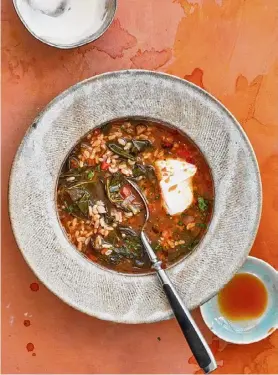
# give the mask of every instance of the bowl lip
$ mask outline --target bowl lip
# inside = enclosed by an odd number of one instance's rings
[[[221,339],[227,342],[235,344],[241,344],[245,345],[261,341],[269,336],[278,329],[278,322],[274,326],[272,330],[268,330],[264,334],[260,336],[255,339],[245,340],[239,338],[244,336],[240,335],[238,340],[229,339],[229,337],[224,335],[220,332],[220,333],[211,327],[210,321],[207,317],[206,310],[206,302],[204,304],[200,306],[200,310],[202,318],[209,330]],[[259,267],[263,267],[268,270],[268,274],[278,278],[278,271],[270,264],[262,259],[252,256],[248,256],[244,264],[247,262],[251,262],[256,263]],[[236,274],[243,273],[240,268]],[[253,275],[261,280],[261,278],[255,274]],[[218,295],[216,294],[213,298],[214,298]],[[266,286],[264,287],[268,290]]]
[[[246,260],[255,240],[258,230],[261,218],[263,198],[262,193],[262,185],[260,171],[257,159],[253,148],[245,132],[240,124],[229,110],[216,98],[210,93],[191,82],[174,75],[162,72],[140,69],[124,69],[126,70],[110,71],[96,75],[80,81],[64,90],[50,101],[45,106],[34,119],[27,129],[15,153],[10,171],[8,190],[8,200],[9,204],[8,208],[10,221],[16,243],[24,259],[33,272],[44,286],[65,303],[81,312],[99,319],[111,321],[118,323],[129,324],[153,323],[173,318],[173,311],[165,312],[163,316],[155,319],[143,320],[125,319],[125,320],[105,318],[99,314],[93,314],[61,295],[55,292],[52,286],[47,281],[42,281],[40,276],[30,264],[22,249],[19,244],[19,240],[15,230],[12,216],[10,203],[11,199],[11,189],[12,181],[14,177],[16,169],[16,164],[26,140],[29,136],[32,130],[48,110],[67,95],[76,91],[79,87],[99,79],[119,74],[122,75],[133,75],[141,74],[146,75],[150,74],[158,77],[164,77],[182,82],[208,97],[222,109],[230,118],[239,131],[247,146],[250,153],[250,157],[256,169],[257,184],[258,192],[258,205],[257,210],[256,223],[250,236],[249,245],[241,259],[238,263],[238,267],[232,272],[230,277],[227,282],[235,275],[242,266]],[[217,290],[212,293],[201,303],[204,304],[220,292],[221,288],[217,288]],[[155,274],[146,274],[141,277],[157,277]],[[191,307],[192,311],[200,305]]]
[[[118,0],[112,0],[113,2],[113,10],[110,18],[103,30],[99,32],[100,29],[96,32],[87,37],[83,38],[81,41],[70,44],[65,44],[53,43],[49,41],[46,39],[40,37],[35,33],[33,31],[28,25],[23,18],[20,11],[19,11],[17,3],[17,0],[13,0],[13,5],[18,16],[20,20],[29,33],[36,39],[41,42],[49,46],[54,47],[60,49],[68,50],[83,46],[92,42],[100,38],[107,30],[111,25],[115,17],[118,5]]]

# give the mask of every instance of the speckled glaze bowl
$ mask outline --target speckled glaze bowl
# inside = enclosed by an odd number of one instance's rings
[[[13,4],[16,12],[21,21],[25,27],[35,38],[48,45],[61,49],[67,49],[76,48],[97,40],[110,26],[114,18],[117,7],[117,0],[106,0],[106,11],[101,24],[100,28],[96,31],[92,32],[88,31],[88,35],[84,36],[78,41],[74,43],[55,43],[45,37],[41,37],[35,33],[30,26],[26,21],[24,16],[19,9],[18,2],[23,0],[13,0]]]
[[[238,122],[219,102],[207,93],[191,83],[169,75],[140,70],[130,70],[104,74],[88,79],[70,88],[54,99],[34,121],[24,138],[15,157],[10,179],[9,201],[11,222],[17,243],[30,267],[47,287],[68,304],[90,315],[103,319],[125,323],[154,322],[171,317],[171,311],[155,274],[141,275],[127,275],[104,269],[82,257],[68,241],[58,221],[55,198],[57,178],[63,161],[71,149],[84,134],[93,128],[114,119],[137,116],[164,122],[178,128],[187,133],[203,152],[212,170],[215,187],[215,204],[213,218],[205,237],[193,253],[167,271],[189,309],[193,309],[211,298],[228,282],[245,261],[256,235],[261,213],[261,184],[258,166],[252,147]]]

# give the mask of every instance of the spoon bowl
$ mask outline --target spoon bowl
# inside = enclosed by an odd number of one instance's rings
[[[144,204],[145,212],[145,221],[143,226],[142,228],[143,230],[146,224],[149,219],[150,215],[150,211],[149,210],[147,198],[145,196],[142,192],[138,185],[132,180],[131,179],[127,179],[128,183],[133,187],[136,192],[137,192]]]

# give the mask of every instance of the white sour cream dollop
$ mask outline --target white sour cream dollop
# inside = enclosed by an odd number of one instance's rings
[[[168,159],[164,160],[157,160],[155,163],[155,167],[161,190],[163,204],[168,214],[173,215],[181,213],[185,210],[192,204],[194,196],[193,195],[192,179],[197,171],[197,167],[183,160],[173,159]]]

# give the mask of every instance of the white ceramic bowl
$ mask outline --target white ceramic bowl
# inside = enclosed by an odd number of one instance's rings
[[[37,39],[44,43],[57,48],[64,49],[68,49],[78,47],[89,43],[99,38],[108,28],[112,22],[114,18],[117,7],[117,0],[102,0],[106,2],[105,7],[105,12],[101,23],[98,29],[93,28],[93,24],[91,25],[92,29],[88,28],[87,33],[82,35],[79,39],[74,42],[70,41],[58,41],[58,34],[54,41],[46,36],[40,35],[34,30],[25,15],[20,9],[19,3],[26,0],[13,0],[14,7],[20,19],[27,30]],[[93,23],[93,16],[92,21]]]
[[[261,183],[257,162],[249,141],[235,118],[214,98],[193,84],[170,75],[140,70],[130,70],[104,74],[84,81],[70,88],[54,99],[34,121],[24,138],[15,158],[11,173],[9,194],[10,216],[16,240],[27,262],[45,285],[68,304],[86,313],[103,319],[129,323],[151,322],[169,318],[172,314],[155,274],[141,275],[129,275],[107,270],[85,259],[68,241],[61,227],[57,216],[55,195],[57,180],[62,163],[71,149],[84,134],[95,127],[115,119],[133,117],[144,117],[172,125],[187,133],[203,152],[212,170],[215,187],[215,203],[213,219],[204,238],[193,253],[168,270],[169,275],[187,306],[192,309],[210,299],[228,282],[245,261],[256,235],[261,213]]]

